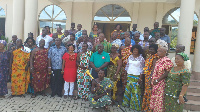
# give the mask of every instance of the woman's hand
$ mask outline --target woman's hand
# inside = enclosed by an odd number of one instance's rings
[[[155,79],[153,82],[153,85],[157,85],[158,83],[157,79],[156,81]]]
[[[182,95],[180,95],[179,98],[179,104],[184,104],[185,103],[184,99]]]

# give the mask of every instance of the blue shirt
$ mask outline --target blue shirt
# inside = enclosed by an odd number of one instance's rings
[[[131,44],[132,46],[135,45],[135,42],[132,38],[131,40]],[[123,39],[122,42],[122,46],[126,46],[125,45],[124,42],[125,44],[125,39]]]
[[[163,40],[169,44],[170,42],[171,44],[170,39],[171,38],[167,35],[164,36],[159,38],[162,40]]]
[[[100,54],[99,55],[98,51],[94,53],[93,53],[90,59],[90,61],[94,63],[95,67],[99,68],[100,67],[106,62],[110,62],[110,58],[109,54],[104,51]],[[106,69],[107,69],[107,67],[103,68]]]
[[[53,70],[58,69],[62,69],[62,58],[65,52],[66,54],[67,50],[64,46],[60,46],[59,50],[57,47],[58,46],[53,46],[51,47],[50,48],[48,52],[48,58],[52,59],[51,60],[51,65]]]

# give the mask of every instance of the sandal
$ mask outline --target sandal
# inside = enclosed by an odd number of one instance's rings
[[[68,97],[68,95],[64,95],[64,99],[67,99]]]
[[[74,100],[77,100],[78,98],[78,96],[74,96]]]

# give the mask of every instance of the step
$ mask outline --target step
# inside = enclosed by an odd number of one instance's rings
[[[200,80],[190,80],[190,85],[193,86],[200,86]]]
[[[200,101],[196,101],[188,100],[189,101],[184,104],[184,108],[185,110],[198,111],[199,112],[200,110]]]
[[[196,72],[192,72],[191,77],[190,79],[195,80],[200,80],[200,73]]]
[[[187,92],[187,94],[186,98],[189,100],[195,101],[199,101],[200,103],[200,93],[197,93]]]
[[[200,93],[200,86],[189,86],[187,92],[198,93]]]

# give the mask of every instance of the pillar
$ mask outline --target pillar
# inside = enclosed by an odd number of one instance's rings
[[[192,34],[193,22],[194,12],[195,4],[195,0],[181,0],[180,15],[178,29],[178,44],[186,45],[185,46],[185,53],[189,54],[188,55],[189,57],[190,53],[190,49],[191,41]]]
[[[199,73],[200,75],[200,68],[199,70],[200,64],[200,51],[199,53],[200,49],[200,17],[199,17],[198,22],[197,37],[196,38],[195,49],[193,63],[193,72],[194,76],[198,76]],[[199,15],[200,15],[200,9],[199,11]],[[194,78],[197,79],[197,77]]]
[[[135,3],[137,2],[133,3],[133,7],[132,20],[132,24],[130,26],[130,30],[132,30],[132,25],[134,24],[138,24],[138,21],[139,11],[140,3]],[[138,26],[140,25],[136,25]]]
[[[23,0],[13,0],[13,20],[12,31],[12,35],[18,35],[16,36],[20,39],[23,39],[24,35],[24,30],[23,32],[24,28],[24,9],[25,1]]]
[[[156,22],[160,22],[159,23],[160,28],[162,26],[163,12],[163,3],[157,3],[157,9],[156,18]]]
[[[24,42],[25,40],[28,36],[28,33],[32,32],[35,39],[37,37],[37,33],[38,25],[37,20],[38,14],[37,16],[38,12],[38,0],[26,0],[25,5],[25,14],[24,29]]]

